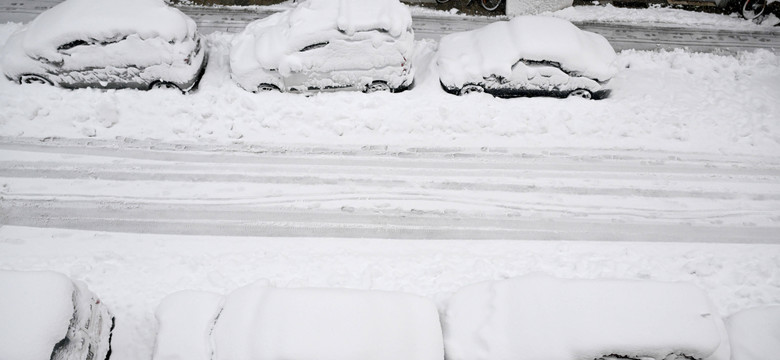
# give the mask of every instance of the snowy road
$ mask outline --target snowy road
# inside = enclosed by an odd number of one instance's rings
[[[732,29],[726,30],[687,25],[674,25],[654,23],[645,24],[596,22],[595,21],[573,21],[582,29],[598,33],[606,37],[616,50],[633,49],[643,50],[684,48],[693,51],[735,51],[765,48],[780,52],[780,28]],[[197,21],[200,32],[207,33],[221,31],[234,33],[242,30],[251,21],[265,17],[277,11],[281,7],[245,8],[180,6],[179,8]],[[445,34],[478,28],[496,20],[495,18],[416,14],[414,18],[414,27],[417,38],[438,39]],[[60,0],[29,0],[22,2],[6,2],[0,5],[0,23],[11,22],[29,22],[39,13],[57,4]]]
[[[780,167],[774,159],[643,152],[564,149],[549,151],[512,149],[338,148],[263,148],[246,145],[224,146],[192,145],[186,146],[142,141],[3,139],[0,146],[3,224],[11,225],[141,233],[331,238],[466,239],[534,239],[774,243],[780,230]]]

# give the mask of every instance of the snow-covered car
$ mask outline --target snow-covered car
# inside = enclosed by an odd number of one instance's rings
[[[308,0],[291,9],[251,23],[233,40],[230,56],[231,77],[244,89],[253,92],[276,90],[294,92],[323,91],[350,89],[367,92],[380,91],[402,91],[412,84],[414,77],[411,60],[414,44],[411,15],[408,7],[397,0]]]
[[[114,322],[113,316],[102,302],[82,282],[74,281],[62,274],[54,272],[38,272],[0,271],[0,359],[17,360],[104,360],[110,356],[110,340]]]
[[[7,78],[22,84],[39,83],[71,88],[126,88],[147,89],[159,87],[172,88],[188,91],[196,86],[205,68],[207,57],[205,47],[193,20],[177,9],[168,6],[161,0],[67,0],[42,13],[11,36],[2,50],[1,66]]]
[[[178,359],[195,360],[262,359],[271,360],[368,360],[444,360],[444,348],[438,311],[432,300],[407,293],[366,290],[308,288],[275,288],[259,282],[239,288],[225,296],[215,293],[199,291],[182,291],[170,295],[161,302],[156,312],[159,328],[152,360]]]
[[[615,51],[603,36],[579,29],[567,20],[541,16],[520,16],[508,21],[499,21],[478,29],[448,35],[442,38],[439,46],[437,63],[439,68],[441,85],[448,92],[460,95],[477,92],[485,92],[500,97],[537,96],[577,97],[600,99],[609,96],[610,90],[605,88],[606,82],[614,76],[617,70],[613,63],[616,57]]]

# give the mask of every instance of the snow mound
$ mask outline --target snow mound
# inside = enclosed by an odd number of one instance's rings
[[[141,39],[160,38],[165,41],[179,42],[194,36],[196,29],[194,21],[177,9],[168,6],[161,0],[67,0],[42,13],[27,26],[23,42],[23,48],[28,55],[33,58],[43,57],[52,61],[58,61],[60,56],[56,49],[60,46],[76,40],[91,41],[114,41],[128,34],[137,34]]]
[[[601,35],[581,30],[567,20],[541,16],[521,16],[508,21],[499,21],[478,29],[446,35],[442,38],[439,46],[438,63],[442,84],[453,87],[461,87],[464,83],[473,82],[494,75],[508,78],[512,72],[512,66],[520,60],[543,61],[558,62],[564,70],[601,81],[605,81],[616,75],[617,69],[613,63],[616,58],[616,53],[607,40]]]
[[[729,317],[727,323],[732,352],[732,360],[764,360],[776,358],[780,352],[780,305],[775,305],[744,310]]]
[[[531,15],[539,14],[544,12],[560,10],[572,6],[574,0],[506,0],[506,13],[508,16]]]
[[[217,360],[222,359],[240,360],[249,359],[282,360],[306,360],[310,359],[327,360],[443,360],[443,346],[438,311],[431,300],[403,293],[357,290],[329,289],[279,289],[256,284],[238,289],[228,296],[213,333]]]
[[[213,293],[198,291],[181,291],[165,297],[158,307],[155,315],[158,323],[158,333],[153,356],[153,360],[212,360],[212,350],[210,344],[210,338],[211,332],[222,305],[223,297]]]
[[[32,272],[0,271],[0,359],[17,360],[47,360],[51,358],[54,345],[66,336],[74,310],[73,296],[75,288],[74,284],[67,276],[53,272]]]
[[[704,292],[691,284],[617,280],[564,280],[542,275],[530,275],[509,280],[480,283],[462,288],[449,300],[443,320],[447,358],[451,360],[501,360],[546,359],[551,360],[594,359],[610,355],[663,359],[670,354],[684,354],[699,359],[728,359],[724,325]]]

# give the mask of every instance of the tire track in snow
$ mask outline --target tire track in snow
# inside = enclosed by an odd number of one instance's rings
[[[394,149],[386,147],[288,148],[171,144],[123,139],[117,141],[1,138],[0,145],[1,220],[3,224],[144,233],[308,237],[338,237],[420,239],[550,239],[632,241],[682,241],[776,243],[780,225],[780,165],[770,158],[600,150],[557,149],[553,151],[493,149]]]

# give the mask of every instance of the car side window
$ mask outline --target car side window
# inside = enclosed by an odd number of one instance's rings
[[[328,42],[320,42],[322,43],[317,43],[310,45],[307,46],[301,49],[300,52],[304,52],[320,48],[324,47],[330,43]]]
[[[58,47],[58,51],[62,51],[69,50],[76,47],[81,46],[88,45],[90,44],[86,41],[82,40],[75,40],[68,43],[62,45]]]

